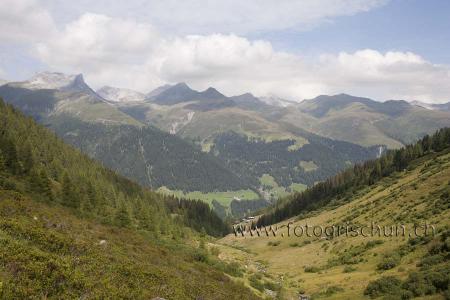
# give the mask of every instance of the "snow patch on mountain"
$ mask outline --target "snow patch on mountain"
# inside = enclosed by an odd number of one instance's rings
[[[146,97],[145,96],[144,94],[130,89],[112,87],[108,86],[105,86],[96,91],[98,95],[99,95],[105,99],[112,102],[122,103],[129,102],[135,102],[144,101]]]
[[[71,85],[76,81],[77,77],[83,76],[81,74],[75,75],[69,75],[57,72],[42,72],[44,73],[39,73],[35,75],[31,78],[21,84],[21,87],[35,90],[40,89],[61,89],[67,87]]]

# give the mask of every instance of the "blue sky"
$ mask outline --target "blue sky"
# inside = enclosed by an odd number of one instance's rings
[[[262,38],[270,40],[276,48],[305,53],[312,55],[318,52],[327,52],[344,51],[351,52],[364,48],[376,49],[380,51],[396,50],[401,51],[411,51],[420,55],[435,63],[450,64],[450,0],[394,0],[385,5],[378,8],[351,16],[337,17],[330,22],[326,22],[309,31],[290,30],[253,34],[254,38]]]
[[[133,89],[146,92],[162,84],[183,81],[200,90],[212,86],[229,95],[251,92],[258,96],[274,95],[294,100],[300,100],[323,94],[347,93],[381,100],[392,99],[419,100],[429,102],[446,102],[450,100],[450,19],[447,15],[450,10],[450,1],[440,0],[248,0],[183,0],[130,0],[126,1],[98,0],[59,1],[55,0],[3,0],[0,10],[0,77],[9,80],[25,80],[35,73],[47,70],[69,73],[83,73],[88,83],[94,88],[109,85]]]

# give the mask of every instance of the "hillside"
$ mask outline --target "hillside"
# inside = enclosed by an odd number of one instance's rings
[[[43,73],[35,76],[28,81],[11,83],[0,87],[0,94],[6,101],[53,130],[62,138],[93,158],[97,159],[110,168],[139,183],[155,189],[164,186],[173,190],[209,192],[214,191],[233,191],[250,188],[249,184],[241,180],[213,157],[199,151],[189,143],[175,136],[164,133],[153,127],[147,126],[119,110],[97,94],[84,82],[82,76],[68,75],[57,73]],[[99,92],[111,91],[105,88]]]
[[[204,234],[221,235],[229,230],[205,203],[161,196],[143,188],[107,169],[71,147],[66,145],[53,134],[9,106],[0,101],[0,208],[0,299],[48,298],[52,299],[71,298],[97,299],[102,298],[147,299],[158,296],[170,299],[214,298],[223,299],[231,296],[252,299],[257,298],[243,287],[234,283],[224,272],[236,276],[231,265],[218,261],[202,244],[210,238]]]
[[[11,82],[0,87],[0,93],[6,100],[54,131],[66,141],[123,175],[139,183],[172,195],[205,200],[223,217],[229,214],[240,216],[249,209],[262,207],[294,191],[300,191],[335,174],[352,164],[378,157],[387,148],[398,148],[450,123],[449,112],[427,109],[401,101],[387,101],[383,103],[368,99],[348,95],[322,96],[298,104],[274,99],[261,99],[249,93],[229,97],[212,88],[197,92],[184,83],[162,86],[147,94],[111,87],[104,87],[95,92],[84,81],[82,75],[69,75],[45,72],[23,82]],[[254,203],[236,201],[232,204],[234,198],[258,202]]]
[[[315,202],[298,211],[293,210],[290,218],[281,217],[277,223],[276,237],[270,229],[268,237],[262,227],[259,238],[254,230],[253,238],[247,230],[244,238],[238,230],[236,235],[229,235],[218,243],[221,253],[220,257],[226,262],[236,262],[247,266],[243,282],[264,294],[268,288],[276,291],[281,299],[294,299],[299,293],[308,295],[315,299],[366,299],[370,298],[395,299],[449,299],[450,243],[450,129],[432,137],[431,141],[434,146],[419,157],[408,161],[407,166],[384,176],[370,184],[352,185],[349,190],[343,186],[334,196],[323,198],[316,194]],[[272,215],[276,221],[283,213],[282,209]],[[367,226],[364,237],[358,229]],[[294,197],[290,201],[300,201],[305,198]],[[345,228],[353,228],[356,233],[349,229],[347,237]],[[286,226],[290,222],[290,237]],[[428,224],[428,234],[425,234],[425,224]],[[309,235],[304,229],[309,225]],[[416,223],[417,235],[413,232]],[[302,226],[303,234],[297,227]],[[441,149],[436,152],[431,149]]]
[[[151,126],[139,128],[127,125],[106,125],[81,122],[67,117],[62,120],[52,119],[52,129],[67,142],[95,159],[101,161],[104,165],[141,184],[156,189],[163,186],[175,190],[208,192],[247,189],[249,185],[223,166],[213,157],[202,152],[183,140]]]
[[[397,148],[413,142],[424,135],[429,134],[440,128],[450,125],[450,113],[443,111],[431,110],[403,101],[392,101],[379,102],[369,99],[343,94],[330,96],[322,95],[310,100],[305,100],[299,104],[284,110],[281,120],[319,135],[358,144],[364,146],[385,145],[391,148]]]
[[[220,159],[226,167],[254,189],[258,189],[261,195],[268,200],[274,200],[291,192],[302,189],[335,174],[351,164],[373,158],[380,154],[384,148],[375,147],[368,148],[315,135],[290,124],[278,121],[277,116],[285,109],[267,104],[249,93],[227,98],[211,88],[201,93],[191,89],[185,84],[179,84],[165,90],[160,94],[140,103],[115,103],[119,109],[142,122],[151,124],[163,130],[192,141],[207,152]],[[222,103],[224,98],[235,104],[225,107],[210,107],[210,103]],[[270,178],[271,183],[267,184],[264,178]],[[306,163],[310,168],[302,168]]]

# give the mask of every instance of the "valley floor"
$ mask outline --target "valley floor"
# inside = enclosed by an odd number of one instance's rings
[[[373,222],[381,227],[395,225],[405,225],[407,230],[406,237],[398,236],[386,237],[377,235],[370,237],[349,237],[341,236],[332,238],[320,237],[297,237],[291,232],[291,236],[287,237],[287,229],[279,230],[276,237],[272,236],[251,237],[247,231],[246,237],[229,235],[217,242],[221,253],[219,257],[224,260],[237,262],[245,268],[244,282],[262,295],[270,295],[270,285],[278,289],[278,296],[283,299],[295,299],[300,292],[316,298],[339,299],[360,299],[369,298],[363,294],[369,283],[381,277],[391,275],[404,280],[414,271],[418,271],[429,251],[436,243],[432,236],[415,238],[412,229],[415,224],[422,225],[426,222],[434,226],[437,234],[447,231],[450,225],[449,193],[450,189],[450,154],[446,153],[422,159],[409,169],[391,176],[374,185],[361,190],[349,199],[336,200],[323,209],[277,224],[279,226],[292,222],[291,231],[296,225],[329,226],[338,224],[369,225]],[[442,294],[434,294],[421,299],[443,299]],[[440,268],[447,268],[450,275],[449,262],[445,262]],[[419,229],[418,234],[425,235]],[[409,232],[414,236],[408,238]]]

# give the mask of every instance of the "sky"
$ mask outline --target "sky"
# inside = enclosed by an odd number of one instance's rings
[[[416,100],[432,103],[450,102],[450,1],[446,0],[194,0],[175,1],[137,0],[118,1],[108,0],[89,1],[29,0],[2,0],[0,11],[0,78],[12,81],[24,80],[41,71],[55,71],[73,74],[83,73],[88,84],[97,89],[105,85],[127,88],[145,92],[167,83],[185,82],[196,89],[202,90],[212,86],[227,95],[234,95],[250,92],[258,96],[272,95],[298,101],[322,94],[346,93],[382,101],[392,99]]]

